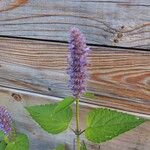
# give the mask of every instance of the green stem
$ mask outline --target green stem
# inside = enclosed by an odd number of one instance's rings
[[[76,133],[77,141],[76,142],[77,146],[77,150],[80,150],[80,141],[79,128],[79,99],[76,99],[76,127],[77,135]]]

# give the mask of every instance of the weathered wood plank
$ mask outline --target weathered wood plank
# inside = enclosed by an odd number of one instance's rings
[[[68,29],[72,26],[76,26],[82,29],[86,36],[89,44],[90,43],[102,44],[106,45],[127,47],[150,48],[150,0],[136,0],[132,1],[128,0],[109,1],[101,0],[56,0],[58,1],[50,0],[52,1],[44,0],[0,0],[0,35],[4,35],[35,38],[44,39],[66,41],[67,39],[67,33]]]
[[[18,91],[11,89],[4,90],[6,89],[0,87],[0,105],[7,107],[12,113],[13,117],[15,120],[17,128],[18,131],[27,134],[30,140],[30,149],[33,150],[53,150],[56,145],[60,143],[66,143],[68,148],[68,150],[73,150],[73,148],[74,134],[70,130],[61,134],[57,135],[52,135],[45,132],[33,121],[24,108],[26,106],[43,104],[48,103],[56,102],[56,100],[61,100],[58,98],[45,96],[37,94],[34,94],[27,92]],[[149,150],[150,144],[150,122],[146,122],[133,130],[119,136],[112,140],[105,143],[99,144],[101,145],[92,144],[87,142],[87,143],[89,150],[109,150],[107,149],[116,150],[136,150]],[[82,130],[83,129],[85,128],[85,123],[86,115],[91,109],[93,109],[88,106],[86,106],[81,103],[80,110],[81,114],[80,118],[82,121],[80,122]],[[74,127],[75,125],[75,121],[73,118],[73,122],[71,126]],[[19,95],[20,98],[18,100],[15,95]]]
[[[89,70],[90,78],[88,82],[88,90],[93,92],[96,98],[92,100],[85,98],[81,99],[85,102],[108,107],[134,112],[150,115],[150,52],[146,51],[138,51],[134,50],[118,49],[99,47],[92,47],[92,52],[89,58],[90,62]],[[6,38],[0,38],[0,85],[13,88],[21,89],[29,91],[36,92],[48,95],[52,95],[58,97],[62,97],[66,96],[70,94],[67,84],[68,76],[66,75],[67,61],[67,45],[65,44],[27,40],[12,39]]]

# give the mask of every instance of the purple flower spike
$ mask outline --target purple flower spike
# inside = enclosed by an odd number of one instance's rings
[[[12,130],[12,119],[10,114],[5,107],[0,106],[0,130],[4,132],[5,135],[8,135]]]
[[[69,82],[69,88],[71,89],[72,93],[75,98],[80,98],[83,93],[85,93],[86,89],[87,70],[87,64],[88,66],[87,57],[87,56],[91,48],[87,47],[85,40],[86,41],[84,36],[80,31],[78,28],[73,27],[70,31],[69,44],[69,52],[68,61],[69,65],[68,69],[68,73],[70,77]]]

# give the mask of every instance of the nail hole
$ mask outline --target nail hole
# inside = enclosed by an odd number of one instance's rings
[[[49,86],[48,89],[49,91],[53,91],[52,90]]]
[[[121,29],[124,29],[126,27],[122,26],[121,25]]]
[[[117,43],[119,42],[118,39],[114,39],[114,42]]]
[[[17,101],[21,101],[22,97],[18,94],[14,93],[13,92],[11,96]]]

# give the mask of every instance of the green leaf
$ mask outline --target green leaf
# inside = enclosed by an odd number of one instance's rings
[[[0,141],[2,141],[5,135],[3,131],[0,131]]]
[[[6,141],[1,141],[0,144],[0,150],[5,150],[7,145],[5,142]]]
[[[54,111],[54,113],[61,111],[67,108],[74,102],[74,98],[72,97],[68,97],[64,98],[64,100],[60,101],[56,107]]]
[[[10,143],[9,138],[10,137],[6,136],[4,138],[5,143],[8,143],[6,144]]]
[[[32,117],[42,128],[48,132],[53,134],[57,134],[67,129],[72,118],[72,111],[71,107],[69,107],[63,110],[56,113],[54,113],[55,108],[56,110],[57,104],[47,104],[45,105],[31,106],[26,108]]]
[[[59,144],[56,148],[55,150],[65,150],[65,145],[63,144]]]
[[[5,150],[21,150],[19,149],[24,150],[29,150],[29,144],[28,137],[24,134],[18,134],[15,141],[13,142],[9,142]]]
[[[93,94],[95,93],[86,92],[83,96],[87,98],[94,99],[97,97]]]
[[[105,109],[95,109],[89,113],[87,120],[87,127],[85,131],[85,135],[87,139],[93,142],[98,143],[104,142],[113,138],[119,135],[120,134],[125,132],[133,128],[134,128],[144,122],[145,120],[134,116],[119,112],[113,110]]]
[[[17,133],[15,128],[12,128],[11,132],[6,136],[5,135],[4,140],[7,144],[15,141],[17,136]]]
[[[87,150],[84,140],[81,145],[80,150]]]

